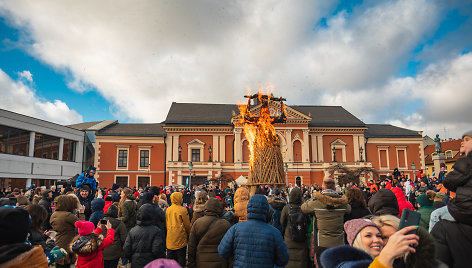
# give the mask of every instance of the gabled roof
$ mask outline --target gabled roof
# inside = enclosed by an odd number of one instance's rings
[[[173,102],[165,121],[165,125],[178,124],[207,125],[231,125],[231,120],[233,116],[233,110],[236,114],[240,114],[237,105],[231,104],[213,104],[191,103],[179,103]],[[365,123],[360,120],[356,117],[340,106],[288,106],[306,115],[310,115],[312,119],[308,126],[343,127],[366,127]]]
[[[295,105],[290,107],[303,113],[307,115],[310,115],[312,119],[309,125],[314,127],[318,126],[327,127],[366,127],[366,124],[362,121],[346,110],[341,106],[301,106]]]
[[[239,113],[238,105],[230,104],[213,104],[191,103],[179,103],[173,102],[167,116],[165,123],[166,125],[173,124],[181,124],[214,125],[231,125],[231,119],[234,111],[235,113]]]
[[[96,133],[97,136],[132,136],[153,137],[164,137],[166,134],[160,123],[115,123],[101,130]]]
[[[410,138],[415,137],[420,138],[423,136],[417,131],[411,130],[390,125],[391,124],[367,124],[368,129],[364,132],[364,134],[366,138],[381,138],[385,137],[392,138]]]
[[[109,126],[107,125],[113,124],[119,122],[116,120],[104,120],[102,121],[86,122],[70,125],[67,127],[73,128],[79,130],[88,130],[97,131],[103,128]]]
[[[452,150],[452,158],[446,158],[445,162],[453,162],[459,158],[460,156],[460,152],[459,154],[462,139],[456,139],[458,140],[446,141],[441,142],[441,148],[444,155],[446,151]],[[435,151],[435,144],[431,145],[429,145],[425,147],[424,151],[425,157],[425,163],[427,164],[431,164],[433,163],[432,158],[432,156]]]

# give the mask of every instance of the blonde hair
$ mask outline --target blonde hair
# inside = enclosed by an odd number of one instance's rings
[[[352,246],[365,252],[369,254],[370,255],[367,248],[365,246],[362,242],[362,237],[361,239],[360,231],[356,236],[353,242]]]
[[[122,190],[125,194],[125,196],[120,199],[118,209],[118,215],[121,216],[121,211],[122,205],[126,200],[131,193],[132,193],[132,190],[129,188],[125,188]]]
[[[385,226],[390,226],[398,230],[400,221],[400,219],[392,215],[382,215],[378,216],[374,216],[372,219],[373,222],[380,228],[384,227]]]

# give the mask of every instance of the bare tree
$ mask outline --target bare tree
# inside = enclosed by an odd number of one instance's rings
[[[340,174],[337,178],[339,186],[340,185],[351,183],[359,185],[360,181],[360,177],[363,173],[365,177],[366,176],[370,173],[372,174],[374,180],[377,180],[379,177],[378,173],[375,169],[368,167],[358,167],[350,168],[338,163],[338,164],[335,165],[328,168],[329,171],[331,176],[336,172]]]

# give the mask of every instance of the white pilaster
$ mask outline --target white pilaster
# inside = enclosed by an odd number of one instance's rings
[[[318,161],[317,146],[317,142],[316,135],[309,135],[311,136],[312,146],[312,160],[313,162],[317,162]]]
[[[178,161],[178,155],[179,139],[179,135],[173,135],[173,140],[172,145],[173,143],[172,150],[172,161]]]
[[[227,161],[225,159],[225,153],[226,155],[225,148],[226,144],[225,139],[225,135],[221,135],[219,138],[219,147],[220,151],[219,156],[219,161],[223,162]]]
[[[293,162],[293,149],[292,138],[291,136],[292,130],[288,129],[286,130],[285,131],[287,147],[288,161],[289,162]]]
[[[323,151],[323,135],[321,134],[319,135],[317,135],[318,147],[318,156],[319,162],[324,162]]]
[[[242,162],[242,155],[241,136],[241,128],[235,128],[234,131],[235,138],[234,147],[234,161],[235,163],[239,163]]]
[[[305,162],[309,162],[309,134],[308,136],[309,131],[310,130],[306,129],[304,130],[303,131],[303,139],[302,156],[302,161]]]
[[[219,148],[218,136],[217,135],[213,135],[212,150],[212,158],[213,162],[218,162],[219,160],[218,156]]]
[[[353,139],[354,155],[354,161],[357,162],[361,159],[359,159],[360,154],[359,149],[359,135],[353,135]]]
[[[172,161],[172,135],[168,135],[165,140],[166,147],[165,145],[166,151],[166,160],[167,162]],[[170,174],[169,176],[169,181],[170,179]]]

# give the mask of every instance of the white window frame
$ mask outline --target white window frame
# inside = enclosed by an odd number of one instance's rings
[[[198,139],[193,139],[193,140],[187,143],[188,159],[189,162],[192,162],[192,149],[199,149],[200,151],[200,161],[198,162],[204,162],[204,149],[205,143],[201,141]]]
[[[336,162],[345,162],[347,161],[346,150],[346,145],[348,144],[339,138],[334,141],[330,143],[331,158],[333,162],[334,160],[334,155],[332,151],[333,146],[336,149],[341,149],[342,153],[342,161],[337,160],[339,161]]]
[[[379,145],[377,146],[378,150],[379,168],[379,170],[390,170],[389,155],[389,146],[387,145]],[[386,151],[387,163],[387,167],[382,167],[381,164],[381,156],[380,151]]]
[[[130,183],[128,182],[130,182],[129,175],[114,175],[114,183],[118,183],[116,181],[117,177],[127,177],[127,187],[130,187]]]
[[[146,171],[150,169],[151,165],[151,147],[153,146],[138,146],[139,150],[138,148],[138,170],[142,170]],[[142,167],[140,166],[141,162],[141,151],[148,151],[149,153],[149,158],[148,167]]]
[[[139,178],[141,177],[145,177],[149,178],[149,185],[152,186],[152,177],[149,173],[149,175],[137,175],[136,178],[136,188],[139,189],[138,184]]]
[[[116,152],[116,170],[128,170],[129,168],[130,163],[129,160],[129,153],[130,145],[117,145]],[[119,167],[119,152],[120,150],[127,151],[127,163],[126,167]]]
[[[407,170],[408,168],[407,150],[408,145],[407,147],[406,145],[404,146],[395,146],[396,148],[396,154],[398,169],[401,170],[399,169]],[[399,156],[399,151],[400,151],[403,150],[404,152],[405,166],[400,167],[399,164],[399,159],[398,154]]]

